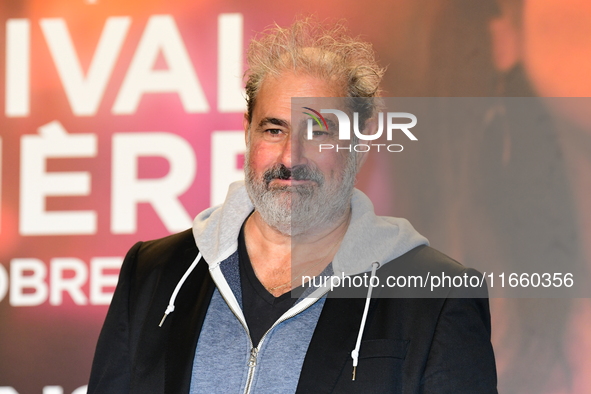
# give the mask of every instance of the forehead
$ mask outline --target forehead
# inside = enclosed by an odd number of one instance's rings
[[[322,78],[306,74],[290,72],[285,72],[277,76],[267,76],[263,82],[259,91],[253,113],[253,117],[263,117],[281,114],[285,117],[289,118],[289,114],[291,110],[291,99],[294,97],[344,97],[344,89],[335,80]]]

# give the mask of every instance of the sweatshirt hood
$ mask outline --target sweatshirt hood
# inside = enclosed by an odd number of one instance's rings
[[[332,267],[335,275],[352,275],[372,270],[372,263],[377,262],[382,266],[418,246],[428,244],[427,239],[418,233],[406,219],[390,217],[376,216],[373,205],[367,196],[356,188],[351,199],[352,214],[349,226],[339,249],[333,261]],[[212,269],[237,250],[238,234],[243,223],[254,208],[244,185],[244,181],[231,183],[225,202],[221,205],[207,209],[196,216],[193,225],[193,234],[199,250]]]

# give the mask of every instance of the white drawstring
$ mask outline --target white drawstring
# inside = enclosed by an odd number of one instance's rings
[[[368,292],[366,297],[366,301],[363,314],[359,331],[355,348],[351,353],[351,356],[353,360],[353,367],[352,380],[355,381],[356,377],[356,370],[358,363],[359,352],[362,338],[365,326],[370,303],[373,286],[372,283],[373,283],[372,279],[376,274],[377,269],[379,268],[380,264],[379,262],[373,262],[372,265],[372,272],[369,284]]]
[[[199,252],[197,256],[191,265],[186,271],[180,280],[177,284],[173,292],[168,305],[165,311],[162,319],[159,324],[161,328],[167,316],[175,310],[175,300],[180,290],[187,278],[196,266],[201,258],[201,253]]]

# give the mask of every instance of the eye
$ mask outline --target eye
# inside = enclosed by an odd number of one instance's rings
[[[286,136],[286,131],[282,129],[276,128],[268,128],[262,130],[263,135],[262,133],[264,139],[271,142],[277,142],[283,140]]]
[[[312,129],[312,133],[311,140],[317,143],[325,143],[330,141],[333,139],[333,135],[334,134],[329,131],[317,129],[313,130]]]

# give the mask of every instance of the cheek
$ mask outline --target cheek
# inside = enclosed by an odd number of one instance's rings
[[[267,146],[263,144],[253,144],[250,148],[248,157],[249,163],[250,168],[256,172],[260,172],[274,165],[277,156],[275,152]]]
[[[349,153],[347,152],[343,153],[342,151],[340,152],[322,152],[314,161],[315,165],[328,177],[335,179],[341,177],[345,170],[347,166],[348,159]]]

